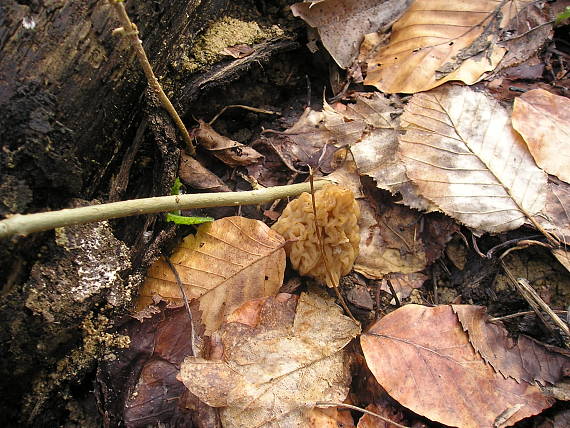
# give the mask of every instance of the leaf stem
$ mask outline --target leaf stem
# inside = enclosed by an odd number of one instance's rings
[[[170,100],[164,92],[152,69],[151,65],[146,54],[141,40],[138,36],[139,32],[135,24],[131,22],[122,0],[108,0],[115,10],[123,29],[114,31],[114,33],[122,35],[130,40],[132,46],[143,69],[144,73],[151,88],[157,95],[162,105],[167,111],[175,123],[181,133],[190,155],[195,155],[195,150],[194,145],[188,131]]]
[[[149,214],[195,208],[202,208],[226,206],[257,205],[275,200],[299,195],[304,192],[310,192],[310,183],[300,183],[291,185],[270,187],[252,191],[175,195],[130,200],[48,212],[23,215],[17,214],[0,221],[0,239],[15,235],[22,235],[77,224],[82,224],[110,219],[136,215]],[[321,188],[327,181],[321,180],[314,183],[316,189]]]
[[[378,418],[387,423],[395,426],[401,428],[411,428],[408,426],[402,425],[374,412],[368,410],[363,408],[344,403],[336,402],[317,402],[314,404],[318,407],[343,407],[361,412]]]

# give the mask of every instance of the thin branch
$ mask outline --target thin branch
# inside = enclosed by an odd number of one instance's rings
[[[277,115],[281,116],[281,113],[264,109],[258,108],[242,105],[227,105],[212,119],[208,122],[208,125],[212,126],[214,122],[227,110],[231,108],[239,108],[254,112],[265,114],[273,115]]]
[[[200,357],[198,348],[196,345],[195,335],[194,333],[195,331],[192,314],[189,304],[188,298],[185,291],[185,288],[181,280],[177,270],[173,264],[168,256],[163,252],[163,257],[169,267],[173,273],[181,294],[183,298],[184,304],[189,318],[190,324],[190,334],[192,353],[193,357]]]
[[[23,215],[15,214],[0,222],[0,239],[15,235],[26,235],[30,233],[48,230],[60,227],[93,222],[136,215],[149,214],[196,208],[202,208],[226,206],[257,205],[283,198],[296,196],[302,193],[311,191],[311,186],[308,182],[283,186],[270,187],[258,190],[239,192],[207,193],[202,194],[176,195],[138,199],[41,213]],[[315,190],[323,187],[328,181],[320,180],[314,183]]]
[[[163,90],[154,73],[146,54],[141,40],[138,36],[139,32],[135,24],[131,22],[122,0],[109,0],[110,4],[114,8],[123,28],[114,31],[114,34],[119,34],[130,40],[131,44],[144,71],[146,77],[151,88],[157,95],[161,103],[173,120],[181,133],[190,154],[195,156],[195,148],[189,133],[176,110]]]
[[[528,315],[536,315],[534,311],[525,311],[512,314],[511,314],[498,317],[493,317],[488,319],[489,322],[493,322],[502,321]],[[568,313],[568,311],[562,310],[554,310],[555,313],[562,314],[564,315]]]
[[[318,223],[315,196],[314,194],[316,189],[314,185],[313,174],[312,168],[308,165],[310,174],[309,179],[311,194],[312,206],[314,217],[315,228],[318,241],[325,268],[327,279],[327,285],[332,286],[343,308],[356,325],[360,325],[359,321],[354,316],[350,310],[339,290],[339,286],[333,280],[331,272],[327,262],[327,257],[324,245],[324,240],[322,236],[322,231]]]

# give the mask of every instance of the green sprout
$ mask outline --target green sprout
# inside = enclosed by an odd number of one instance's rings
[[[166,222],[173,222],[176,224],[192,225],[205,223],[214,221],[214,218],[210,217],[188,216],[182,216],[180,210],[177,210],[166,213]],[[177,177],[171,188],[171,195],[179,195],[181,190],[182,184],[179,178]]]
[[[561,24],[564,21],[570,18],[570,6],[568,6],[564,11],[557,15],[555,22],[555,26],[557,26]]]

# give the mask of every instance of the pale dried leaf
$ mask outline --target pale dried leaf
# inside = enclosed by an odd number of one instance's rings
[[[343,401],[347,395],[350,379],[348,368],[348,356],[342,349],[360,332],[360,328],[341,311],[331,298],[303,292],[295,309],[296,296],[280,295],[275,298],[268,298],[260,309],[259,323],[254,327],[238,322],[224,324],[221,333],[224,348],[222,360],[209,361],[193,357],[185,358],[179,377],[190,391],[206,403],[218,407],[225,407],[221,412],[224,427],[264,426],[268,427],[307,426],[310,411],[317,401]],[[247,319],[252,319],[249,313]]]
[[[438,210],[437,206],[419,194],[416,185],[407,177],[405,167],[398,154],[398,133],[396,129],[399,124],[399,120],[392,120],[393,129],[374,129],[364,136],[360,142],[351,148],[359,173],[373,178],[377,186],[394,194],[399,193],[404,204],[416,209],[428,212]]]
[[[400,155],[406,167],[407,175],[418,187],[421,194],[434,202],[447,214],[474,229],[487,232],[500,232],[517,228],[527,219],[542,209],[545,201],[547,176],[535,163],[521,137],[512,129],[507,111],[495,101],[484,94],[462,86],[447,85],[429,92],[413,95],[401,119],[401,126],[408,130],[399,140]]]
[[[521,134],[537,164],[548,173],[556,176],[562,180],[570,183],[570,100],[565,97],[555,95],[542,89],[533,89],[515,99],[512,116],[513,127]]]
[[[554,403],[553,399],[546,397],[534,386],[524,383],[518,383],[510,378],[505,379],[482,360],[472,347],[455,314],[450,306],[428,307],[407,304],[376,322],[361,338],[361,343],[367,363],[377,380],[394,399],[411,410],[432,420],[453,426],[470,427],[491,427],[498,416],[514,406],[521,405],[520,409],[501,426],[511,425],[524,418],[537,414]]]
[[[317,28],[324,46],[340,67],[345,68],[351,65],[358,54],[358,49],[365,34],[377,31],[389,25],[400,16],[411,2],[411,0],[323,0],[319,1],[308,1],[294,4],[291,8],[295,17],[300,17],[313,27]]]
[[[276,294],[282,284],[285,266],[284,239],[260,221],[239,217],[227,217],[208,224],[201,225],[196,234],[187,236],[170,258],[179,275],[189,300],[199,299],[199,307],[202,312],[202,321],[206,326],[207,334],[219,327],[225,317],[246,300]],[[181,301],[181,295],[172,270],[163,260],[159,260],[149,268],[137,305],[140,308],[151,302],[152,296],[156,294],[171,300]]]
[[[484,73],[493,70],[507,51],[493,43],[498,34],[499,27],[506,24],[509,14],[505,14],[501,23],[499,14],[494,13],[500,2],[489,0],[453,2],[445,0],[416,0],[402,17],[394,24],[390,43],[379,51],[377,55],[368,60],[368,72],[365,82],[387,93],[412,93],[428,90],[452,80],[460,80],[470,85],[481,79]],[[502,12],[512,9],[512,2],[507,2]]]

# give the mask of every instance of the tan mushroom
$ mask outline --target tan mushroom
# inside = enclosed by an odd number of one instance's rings
[[[315,199],[318,225],[322,232],[326,265],[323,260],[316,230],[311,195],[305,192],[287,205],[279,219],[272,227],[287,240],[286,251],[293,266],[300,274],[312,277],[331,287],[339,285],[340,277],[349,273],[358,254],[360,240],[358,222],[360,211],[353,194],[350,190],[331,184],[315,192]],[[327,276],[327,268],[331,274]]]

